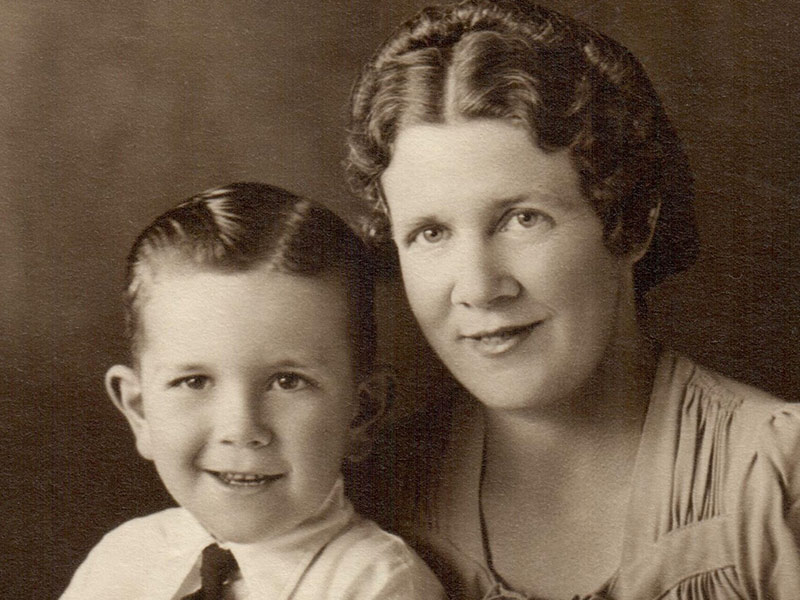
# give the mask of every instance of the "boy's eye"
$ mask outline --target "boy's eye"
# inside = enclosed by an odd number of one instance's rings
[[[192,376],[184,377],[174,380],[171,384],[172,387],[181,387],[193,390],[201,390],[206,388],[210,383],[210,378],[203,375],[194,375]]]
[[[270,389],[277,389],[285,391],[297,391],[305,388],[310,385],[310,382],[305,378],[295,373],[279,373],[273,377],[270,385]]]

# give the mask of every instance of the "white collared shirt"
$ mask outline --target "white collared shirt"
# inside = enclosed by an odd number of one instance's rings
[[[235,600],[337,600],[385,599],[400,600],[445,598],[441,586],[427,567],[401,539],[380,529],[376,524],[357,515],[343,493],[341,477],[318,513],[287,534],[251,544],[221,543],[235,555],[240,571],[225,596]],[[113,530],[94,548],[75,574],[60,600],[123,599],[177,600],[199,588],[200,555],[204,547],[215,541],[188,511],[182,508],[172,508],[145,517],[132,520]]]

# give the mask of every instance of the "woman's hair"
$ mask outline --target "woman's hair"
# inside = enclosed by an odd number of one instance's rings
[[[373,310],[373,282],[372,261],[367,248],[344,222],[328,209],[280,188],[260,183],[235,183],[195,195],[155,219],[137,238],[128,256],[124,298],[127,332],[134,356],[141,342],[140,305],[146,301],[146,288],[154,270],[165,262],[185,264],[190,268],[228,272],[243,272],[268,265],[279,271],[305,277],[320,277],[333,273],[343,277],[349,304],[349,327],[356,377],[361,378],[371,373],[376,334]]]
[[[507,119],[523,123],[531,133],[532,141],[547,152],[568,148],[584,194],[603,223],[605,244],[614,252],[625,253],[645,244],[650,234],[652,215],[659,214],[650,248],[634,269],[637,298],[668,275],[684,269],[696,258],[698,243],[692,212],[692,183],[686,155],[646,74],[637,59],[619,43],[570,18],[524,0],[468,0],[458,4],[429,7],[400,27],[379,49],[366,66],[352,93],[347,166],[351,187],[370,207],[364,228],[377,243],[388,241],[390,230],[388,210],[380,188],[380,177],[391,161],[393,145],[400,130],[413,124],[440,124],[472,119]]]

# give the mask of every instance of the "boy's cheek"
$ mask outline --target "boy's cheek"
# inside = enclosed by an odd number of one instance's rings
[[[146,423],[143,423],[143,426],[134,431],[136,442],[136,447],[139,454],[147,460],[153,460],[152,444],[150,432],[150,429]]]

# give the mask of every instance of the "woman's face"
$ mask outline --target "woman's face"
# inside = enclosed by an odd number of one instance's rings
[[[542,408],[567,398],[594,375],[610,347],[636,328],[632,278],[633,257],[612,254],[603,243],[601,222],[581,192],[578,175],[566,150],[547,153],[534,146],[527,129],[504,120],[474,120],[444,125],[425,124],[409,126],[398,133],[391,162],[380,180],[388,205],[408,301],[428,341],[457,379],[486,406],[499,409]]]

